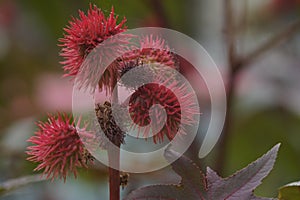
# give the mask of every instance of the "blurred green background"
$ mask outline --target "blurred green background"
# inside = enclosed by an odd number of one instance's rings
[[[135,28],[143,26],[160,26],[177,30],[197,40],[208,52],[219,67],[225,82],[228,74],[224,33],[223,0],[189,0],[185,1],[175,0],[131,0],[127,1],[113,0],[64,0],[41,1],[35,0],[0,0],[0,170],[0,182],[31,174],[35,165],[25,161],[26,140],[34,133],[36,120],[44,119],[47,112],[65,111],[71,113],[72,93],[72,82],[62,78],[63,71],[60,63],[58,41],[63,35],[63,30],[72,16],[78,17],[78,9],[86,11],[90,2],[94,3],[108,15],[112,5],[121,19],[126,15],[128,28]],[[230,134],[225,166],[221,175],[227,176],[259,157],[278,142],[282,144],[274,170],[256,191],[258,195],[277,197],[277,188],[289,182],[300,180],[300,32],[260,57],[239,74],[235,83],[236,93],[234,99],[232,128]],[[295,0],[235,0],[233,2],[237,36],[237,50],[240,55],[246,54],[283,29],[291,22],[300,18],[300,0]],[[66,199],[107,199],[107,176],[105,167],[98,163],[87,171],[82,171],[77,181],[71,178],[65,184],[60,181],[37,183],[23,187],[0,196],[1,199],[31,199],[61,200]],[[179,177],[172,172],[169,167],[157,172],[145,174],[131,175],[128,187],[121,192],[125,194],[139,186],[152,183],[169,183],[179,181]],[[194,160],[199,164],[214,167],[216,162],[216,149],[203,160]],[[194,159],[197,157],[200,140],[186,154]],[[202,111],[205,122],[205,111],[209,109],[207,97],[203,97]]]

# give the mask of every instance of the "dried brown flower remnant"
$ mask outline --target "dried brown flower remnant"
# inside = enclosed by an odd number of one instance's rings
[[[97,118],[99,123],[102,130],[105,135],[111,142],[119,147],[122,144],[124,144],[124,141],[125,133],[117,124],[112,114],[112,106],[110,102],[106,101],[102,104],[96,104],[96,108],[95,109]]]

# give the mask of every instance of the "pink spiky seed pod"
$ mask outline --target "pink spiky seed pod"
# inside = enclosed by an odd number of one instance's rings
[[[106,63],[106,59],[113,56],[118,53],[125,52],[130,36],[125,34],[119,34],[126,30],[125,22],[127,21],[125,17],[118,25],[117,22],[118,16],[115,16],[114,9],[112,8],[110,15],[106,18],[103,12],[95,6],[90,5],[90,8],[87,14],[79,10],[79,18],[72,18],[68,26],[64,29],[65,31],[64,37],[60,39],[62,50],[60,54],[64,59],[61,63],[65,72],[65,76],[70,76],[74,77],[80,74],[78,78],[80,86],[85,86],[86,87],[90,86],[94,89],[98,84],[100,90],[105,89],[109,91],[114,87],[115,80],[118,78],[118,65],[115,63],[110,64],[108,67],[99,65],[99,63]],[[86,60],[89,54],[91,55],[86,62]],[[105,42],[103,47],[100,45]],[[118,34],[118,36],[112,37]]]
[[[87,160],[93,160],[91,156],[85,148],[80,138],[74,121],[67,115],[58,113],[57,117],[52,115],[48,115],[48,122],[37,122],[38,130],[34,133],[36,134],[27,141],[32,143],[32,146],[27,147],[28,151],[26,153],[30,156],[26,159],[33,162],[40,163],[33,171],[38,171],[42,170],[47,179],[49,178],[53,180],[57,178],[63,179],[65,183],[67,177],[69,173],[73,173],[76,179],[77,175],[77,169],[82,167],[87,168]]]
[[[149,111],[152,105],[159,104],[165,110],[166,114],[166,121],[161,130],[154,134],[153,135],[153,139],[154,143],[163,142],[165,136],[171,141],[175,137],[177,133],[186,134],[185,127],[194,124],[196,115],[199,115],[199,111],[192,97],[192,93],[187,92],[187,89],[185,85],[179,84],[173,78],[171,83],[167,88],[164,84],[152,83],[144,85],[137,89],[130,99],[129,104],[129,112],[132,119],[135,124],[134,127],[141,127],[149,125],[151,120]],[[153,126],[161,126],[163,117],[163,113],[162,110],[156,110],[154,114],[155,121],[151,123]],[[149,136],[151,130],[146,130],[143,134],[145,136]],[[155,130],[158,130],[154,127],[151,127]]]
[[[139,42],[140,43],[138,48],[134,47],[131,51],[127,51],[122,57],[122,59],[125,63],[126,61],[130,62],[134,60],[139,60],[139,63],[142,64],[156,63],[170,67],[174,69],[178,69],[178,65],[176,56],[175,55],[171,50],[169,46],[167,45],[165,40],[159,37],[155,37],[152,35],[148,35],[143,37],[142,37]]]
[[[149,63],[154,62],[170,67],[174,69],[178,69],[178,65],[177,60],[175,56],[171,51],[169,46],[167,45],[165,40],[159,37],[158,36],[154,38],[153,35],[149,35],[142,38],[140,42],[141,47],[140,48],[139,57],[144,58],[142,63]]]
[[[178,69],[179,63],[178,65],[176,54],[172,53],[169,47],[164,40],[159,37],[153,37],[153,35],[149,35],[141,38],[140,41],[140,47],[127,52],[122,56],[120,66],[120,73],[121,77],[131,70],[135,70],[133,74],[132,72],[126,79],[121,79],[121,83],[126,87],[135,89],[144,83],[148,83],[153,82],[156,78],[156,76],[160,76],[162,73],[169,76],[173,76],[172,71],[167,72],[168,68],[171,68],[175,70],[180,70]],[[136,70],[137,66],[138,67],[142,67],[140,69]],[[142,68],[144,66],[148,66],[148,70],[147,67]]]
[[[150,83],[155,80],[154,79],[155,75],[153,70],[151,66],[144,65],[139,59],[132,59],[134,60],[120,62],[120,78],[119,82],[127,88],[136,89],[142,85],[149,83]]]

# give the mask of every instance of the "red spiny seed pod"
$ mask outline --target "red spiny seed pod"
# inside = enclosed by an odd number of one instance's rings
[[[140,40],[140,47],[127,52],[123,55],[122,59],[124,62],[129,61],[127,62],[131,62],[134,60],[139,60],[139,64],[143,64],[156,63],[170,67],[174,69],[178,69],[177,59],[176,59],[175,55],[171,52],[170,47],[166,44],[165,40],[159,37],[153,37],[153,35],[147,35],[149,36],[142,37]]]
[[[155,110],[154,117],[155,121],[151,123],[152,127],[152,130],[158,130],[154,126],[158,126],[163,128],[157,132],[153,134],[153,139],[154,143],[162,142],[165,136],[170,140],[171,140],[175,137],[177,133],[181,133],[185,134],[185,126],[195,123],[195,116],[199,114],[197,107],[191,97],[191,94],[187,92],[185,85],[179,86],[173,78],[173,81],[167,88],[164,84],[152,83],[144,85],[136,90],[134,94],[131,97],[129,103],[129,109],[130,115],[132,119],[135,124],[134,127],[141,127],[149,125],[151,120],[149,111],[152,105],[158,104],[162,106],[166,113],[166,120],[165,125],[161,126],[163,117],[163,110]],[[146,136],[149,136],[149,129],[142,133]]]
[[[87,167],[87,156],[86,158],[87,153],[79,136],[75,126],[75,122],[71,120],[72,119],[65,114],[58,113],[58,117],[49,114],[47,122],[37,122],[38,130],[34,133],[36,134],[27,141],[32,143],[32,146],[27,147],[28,151],[26,153],[30,156],[26,159],[40,164],[34,169],[35,171],[44,170],[43,172],[46,176],[46,178],[51,178],[52,180],[56,178],[64,179],[66,182],[66,178],[69,173],[73,173],[76,178],[77,174],[77,167]]]
[[[142,63],[149,63],[154,62],[176,69],[178,68],[174,54],[171,52],[170,47],[166,44],[165,40],[158,37],[154,38],[153,35],[149,35],[151,36],[146,36],[141,39],[140,43],[141,47],[140,48],[139,57],[144,58]]]
[[[151,83],[154,79],[155,75],[152,67],[145,65],[138,60],[140,59],[134,59],[131,61],[126,61],[120,62],[120,75],[121,79],[119,80],[121,84],[128,88],[136,89],[142,85],[146,84],[147,83]]]
[[[174,75],[173,71],[165,72],[170,68],[178,71],[178,65],[176,56],[171,52],[169,47],[164,40],[158,37],[155,38],[151,35],[144,37],[140,39],[140,48],[129,51],[125,53],[121,59],[122,61],[120,64],[120,75],[121,77],[131,70],[135,71],[128,76],[127,75],[127,79],[122,79],[121,82],[124,86],[135,89],[141,85],[139,84],[153,82],[156,78],[156,77],[161,75],[162,73],[170,77]],[[142,68],[135,69],[140,66]]]
[[[94,5],[95,6],[90,5],[90,8],[87,14],[79,10],[79,18],[72,18],[68,26],[64,29],[65,31],[64,37],[60,39],[62,49],[60,55],[65,59],[61,63],[63,66],[65,72],[65,76],[75,76],[80,72],[82,77],[79,77],[81,84],[87,86],[92,85],[94,88],[99,83],[100,89],[112,86],[111,85],[111,80],[117,79],[118,71],[115,64],[109,65],[104,74],[103,70],[106,66],[99,67],[99,63],[103,63],[103,59],[114,56],[114,53],[118,53],[123,52],[130,37],[129,35],[122,34],[112,39],[113,36],[123,32],[126,30],[125,22],[127,21],[125,17],[118,25],[117,22],[118,16],[115,16],[114,9],[112,8],[110,15],[106,18],[102,11]],[[91,52],[93,56],[84,65],[84,61]],[[105,41],[109,44],[105,44],[103,48],[95,48],[104,42]],[[99,82],[101,72],[103,75]]]

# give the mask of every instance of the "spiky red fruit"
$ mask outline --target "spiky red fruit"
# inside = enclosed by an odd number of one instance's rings
[[[149,35],[140,39],[140,47],[131,51],[126,52],[123,56],[121,60],[131,62],[134,60],[138,60],[139,64],[143,64],[156,63],[170,67],[174,69],[178,69],[175,56],[174,55],[171,51],[169,46],[166,44],[165,40],[159,37],[153,37],[153,35]]]
[[[166,44],[165,40],[162,39],[158,37],[154,38],[153,37],[152,35],[142,38],[142,39],[140,43],[141,45],[139,55],[139,57],[144,58],[144,62],[147,63],[155,62],[163,65],[168,66],[174,69],[177,69],[178,67],[176,63],[176,60],[173,53],[171,52],[170,47]]]
[[[140,38],[140,47],[127,52],[123,55],[121,59],[122,61],[120,65],[120,75],[121,77],[131,70],[135,71],[125,78],[127,79],[121,79],[121,83],[125,86],[135,89],[143,83],[149,83],[155,81],[156,77],[162,74],[166,75],[170,77],[174,75],[173,70],[169,70],[169,68],[176,70],[178,70],[178,65],[176,57],[171,51],[169,47],[164,40],[159,37],[154,37],[151,35]],[[144,68],[135,70],[138,66],[144,66]]]
[[[43,172],[46,176],[46,178],[52,178],[50,179],[58,178],[66,180],[67,175],[71,172],[76,178],[77,174],[77,167],[87,167],[84,157],[86,153],[75,126],[75,123],[65,114],[58,114],[58,116],[48,115],[48,122],[38,122],[37,125],[39,129],[35,132],[35,135],[31,137],[28,141],[34,144],[33,146],[29,146],[26,153],[30,156],[26,159],[40,164],[34,169],[35,171],[44,170]]]
[[[149,125],[151,121],[149,111],[152,105],[159,104],[165,110],[166,116],[166,122],[162,122],[164,113],[161,109],[157,109],[152,113],[155,121],[152,122],[152,131],[157,130],[158,132],[153,134],[153,139],[154,143],[162,142],[165,135],[170,141],[175,137],[177,133],[185,134],[185,129],[187,125],[192,125],[195,121],[195,116],[199,114],[199,111],[192,97],[192,93],[187,93],[187,89],[185,85],[180,86],[174,79],[173,82],[167,87],[162,84],[152,83],[144,85],[136,90],[136,92],[131,96],[129,104],[129,111],[132,119],[136,126],[141,127]],[[146,136],[149,136],[150,131],[148,128],[143,134]],[[162,127],[162,129],[158,131],[156,127]]]
[[[107,57],[112,57],[117,52],[123,52],[124,48],[123,44],[127,44],[129,39],[128,35],[117,37],[112,41],[108,40],[113,36],[126,30],[125,23],[127,18],[124,18],[118,25],[117,22],[118,16],[115,16],[113,7],[110,14],[107,18],[106,18],[102,11],[94,5],[93,7],[92,4],[86,16],[83,11],[79,11],[79,19],[73,18],[69,25],[64,29],[66,33],[59,41],[62,43],[59,45],[63,47],[60,54],[65,60],[61,62],[66,73],[65,76],[76,76],[79,72],[83,72],[82,77],[80,77],[81,85],[92,85],[93,88],[99,83],[100,89],[107,86],[111,86],[111,80],[116,80],[117,69],[115,69],[116,65],[109,66],[99,82],[100,76],[98,75],[103,73],[105,66],[100,67],[96,64],[102,63]],[[106,44],[104,48],[97,48],[96,53],[95,51],[92,59],[83,66],[82,65],[89,54],[100,44],[107,40],[111,43],[116,45],[108,45]]]

